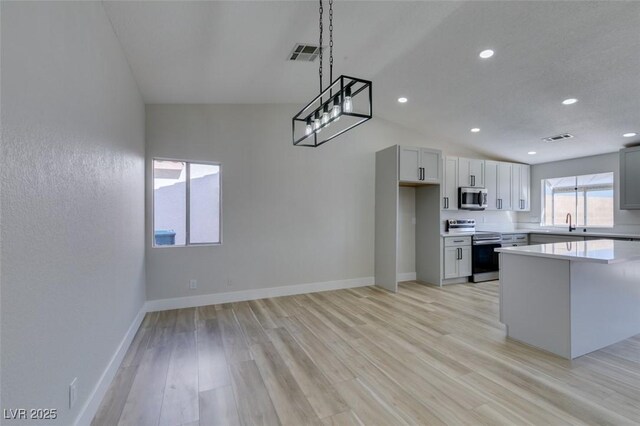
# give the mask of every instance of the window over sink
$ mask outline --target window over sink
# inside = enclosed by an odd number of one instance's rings
[[[578,227],[586,227],[609,228],[614,226],[614,176],[613,172],[584,175],[543,179],[541,183],[542,203],[541,226],[566,226],[567,213],[571,214],[574,225]]]

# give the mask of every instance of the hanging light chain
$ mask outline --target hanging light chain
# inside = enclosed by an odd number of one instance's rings
[[[333,139],[372,118],[372,97],[371,93],[372,81],[341,75],[333,82],[333,70],[334,60],[333,49],[334,45],[333,34],[333,5],[335,0],[327,0],[329,4],[329,36],[329,59],[329,82],[327,86],[328,93],[324,93],[324,49],[323,45],[324,31],[324,0],[319,0],[319,44],[317,54],[319,58],[319,66],[318,71],[320,90],[320,94],[292,118],[292,126],[293,146],[317,147]],[[368,112],[354,113],[353,108],[353,97],[364,90],[368,90]],[[354,117],[359,121],[350,120],[346,125],[337,126],[333,124],[339,120],[341,116]],[[304,126],[304,135],[299,137],[299,128],[301,121]],[[367,91],[365,95],[358,97],[359,101],[366,102]],[[318,135],[323,131],[321,140]],[[365,107],[363,103],[363,112]]]
[[[321,94],[323,90],[323,46],[322,48],[323,42],[323,0],[319,0],[319,72],[320,90]]]
[[[330,85],[333,81],[333,0],[329,0],[329,37],[330,41],[329,45],[330,49]]]

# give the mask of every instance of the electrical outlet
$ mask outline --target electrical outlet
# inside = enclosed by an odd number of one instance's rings
[[[77,398],[77,384],[78,380],[76,376],[72,381],[69,386],[69,408],[72,408],[76,402]]]
[[[232,287],[233,285],[233,280],[229,279],[227,279],[227,287]]]
[[[197,280],[191,279],[189,285],[190,285],[190,289],[197,289]]]

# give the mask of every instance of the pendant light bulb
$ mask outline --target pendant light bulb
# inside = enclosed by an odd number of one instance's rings
[[[346,113],[350,113],[353,111],[353,107],[351,95],[351,89],[352,88],[348,87],[345,90],[345,95],[344,100],[343,111]]]
[[[315,130],[317,134],[318,133],[321,131],[321,125],[320,116],[318,111],[315,112],[314,123],[314,132]]]
[[[329,113],[329,108],[328,104],[325,104],[323,108],[322,120],[321,121],[323,127],[329,125],[330,114]]]
[[[313,127],[311,123],[311,118],[307,118],[306,125],[305,133],[307,136],[311,134],[313,131]]]
[[[331,118],[335,120],[333,121],[338,121],[340,118],[341,113],[340,98],[337,94],[334,98],[333,106],[331,112]]]

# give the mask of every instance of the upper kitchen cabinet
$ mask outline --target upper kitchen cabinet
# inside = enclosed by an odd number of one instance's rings
[[[442,191],[442,198],[441,203],[442,209],[449,210],[458,210],[458,157],[450,157],[448,156],[443,158],[443,180],[441,185]]]
[[[620,209],[625,210],[636,209],[640,209],[640,146],[627,148],[620,151]]]
[[[484,183],[487,190],[487,206],[486,210],[513,210],[512,204],[513,178],[513,170],[514,164],[505,162],[485,161],[485,178]]]
[[[513,169],[512,174],[513,178],[512,182],[512,209],[515,211],[530,211],[530,166],[526,164],[512,164]]]
[[[415,147],[405,147],[401,146],[399,149],[399,181],[407,183],[440,183],[441,151]]]
[[[458,158],[458,185],[464,187],[484,187],[485,161],[476,159]]]

